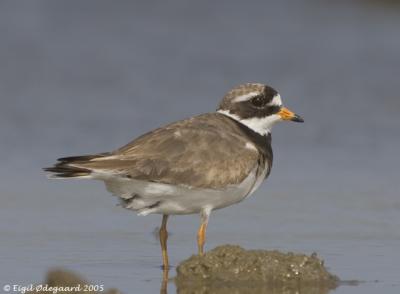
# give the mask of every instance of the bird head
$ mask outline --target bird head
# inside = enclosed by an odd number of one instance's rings
[[[227,93],[222,100],[217,110],[217,111],[234,119],[245,125],[254,131],[263,135],[270,133],[273,125],[279,121],[284,121],[305,122],[302,118],[287,108],[283,106],[281,97],[277,91],[271,87],[263,84],[255,83],[246,83],[238,86]]]

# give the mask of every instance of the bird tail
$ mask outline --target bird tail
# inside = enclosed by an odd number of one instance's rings
[[[91,178],[92,170],[84,167],[88,163],[93,160],[105,157],[111,155],[108,153],[102,153],[100,154],[92,155],[76,156],[60,158],[56,161],[59,161],[51,167],[42,168],[43,170],[50,173],[49,178],[55,179],[78,178]]]

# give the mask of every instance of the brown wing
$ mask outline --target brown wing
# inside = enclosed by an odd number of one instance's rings
[[[209,188],[218,189],[223,187],[227,184],[239,184],[257,164],[258,152],[250,148],[246,148],[246,139],[242,137],[240,131],[234,123],[218,114],[206,114],[171,124],[163,128],[157,129],[140,137],[106,157],[101,157],[80,165],[81,167],[115,173],[136,179],[140,179],[167,184],[182,185],[199,188]]]

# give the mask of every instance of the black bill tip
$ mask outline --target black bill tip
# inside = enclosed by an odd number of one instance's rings
[[[295,115],[292,119],[291,117],[291,121],[296,122],[298,122],[303,123],[304,121],[304,119],[300,116],[296,114]]]

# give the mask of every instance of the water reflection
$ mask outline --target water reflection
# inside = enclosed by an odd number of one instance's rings
[[[169,275],[169,268],[163,268],[162,282],[161,283],[160,294],[166,294],[168,293],[168,289]]]
[[[204,294],[208,293],[219,294],[276,294],[298,294],[302,293],[313,294],[326,294],[330,292],[330,290],[325,288],[313,287],[298,287],[294,288],[280,287],[273,287],[265,285],[255,285],[251,283],[247,284],[235,285],[218,284],[208,285],[199,285],[195,286],[188,283],[183,285],[177,285],[176,293],[183,294]],[[166,291],[161,293],[167,293]]]
[[[315,286],[302,286],[298,285],[297,287],[277,286],[249,283],[242,283],[233,285],[229,283],[197,284],[193,284],[191,280],[190,281],[175,283],[176,287],[176,293],[183,294],[204,294],[208,293],[219,294],[288,294],[299,294],[303,293],[312,294],[326,294],[331,291],[327,288]],[[95,283],[90,283],[78,274],[62,269],[58,269],[49,271],[44,282],[40,285],[47,285],[50,287],[75,287],[78,285],[95,285]],[[160,294],[168,294],[168,283],[176,281],[174,279],[169,277],[169,269],[162,270],[161,279]],[[77,294],[84,293],[92,293],[117,294],[122,293],[116,289],[108,289],[110,290],[96,291],[83,291],[72,292]],[[48,293],[46,292],[35,292],[38,293]],[[57,293],[65,293],[60,291]]]

